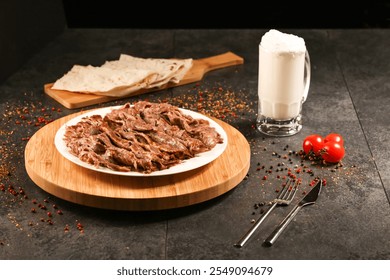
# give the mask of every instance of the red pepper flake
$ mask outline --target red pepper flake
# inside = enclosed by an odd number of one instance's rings
[[[79,222],[77,222],[76,226],[78,230],[82,233],[84,233],[84,226]]]
[[[31,208],[31,212],[34,213],[36,213],[36,209],[35,208]]]
[[[51,212],[47,212],[47,216],[50,217],[52,217],[52,213]]]
[[[267,176],[263,176],[262,180],[267,180],[269,178]]]
[[[8,192],[14,196],[17,196],[18,194],[18,192],[11,186],[9,186],[8,191]]]
[[[63,213],[61,210],[57,210],[57,214],[60,215],[64,214]]]

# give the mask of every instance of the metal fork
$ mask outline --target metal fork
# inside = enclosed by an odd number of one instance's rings
[[[299,182],[298,180],[288,179],[281,190],[278,195],[271,203],[272,204],[268,209],[252,226],[241,238],[238,242],[233,245],[240,248],[243,247],[252,235],[271,212],[277,205],[281,205],[286,206],[290,204],[294,197],[298,189]]]

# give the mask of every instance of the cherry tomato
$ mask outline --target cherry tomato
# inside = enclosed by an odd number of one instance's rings
[[[339,162],[344,158],[345,152],[344,146],[337,142],[333,141],[329,141],[325,143],[320,153],[322,158],[327,162],[331,163],[335,163]]]
[[[323,137],[317,134],[313,134],[306,137],[303,142],[303,149],[306,154],[310,153],[310,151],[312,151],[317,155],[321,154],[320,153],[320,151],[323,147],[324,143]]]
[[[341,145],[345,144],[344,143],[343,137],[339,134],[335,133],[331,133],[327,135],[324,139],[324,143],[333,141],[334,142],[339,143]]]
[[[305,154],[309,154],[312,150],[312,144],[310,140],[306,140],[306,138],[303,143],[303,152],[304,150]]]

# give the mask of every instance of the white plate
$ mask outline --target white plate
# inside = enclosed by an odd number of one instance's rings
[[[223,128],[213,120],[200,113],[184,109],[180,109],[184,114],[189,115],[196,119],[204,119],[209,121],[211,127],[214,127],[223,139],[223,143],[216,145],[212,150],[198,154],[191,159],[185,160],[181,163],[164,170],[156,171],[150,173],[132,172],[134,171],[125,172],[112,170],[104,167],[95,167],[94,165],[84,162],[77,157],[71,154],[68,149],[64,140],[63,140],[66,127],[77,124],[82,118],[94,115],[99,115],[104,116],[113,110],[122,107],[122,105],[119,106],[107,107],[87,112],[72,119],[60,127],[55,136],[55,145],[60,154],[72,162],[82,167],[100,172],[117,175],[130,176],[152,176],[171,175],[195,169],[205,165],[211,162],[220,156],[224,151],[226,149],[228,140],[227,135]]]

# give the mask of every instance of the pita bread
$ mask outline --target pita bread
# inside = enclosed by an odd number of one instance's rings
[[[52,89],[59,90],[65,90],[73,92],[86,93],[100,95],[122,97],[138,90],[159,87],[170,82],[179,83],[186,73],[192,66],[192,59],[166,59],[140,58],[128,55],[121,54],[119,60],[107,61],[102,65],[97,67],[89,65],[85,66],[77,65],[73,66],[71,70],[55,82]]]
[[[154,82],[149,87],[157,87],[169,82],[179,83],[183,77],[186,72],[191,68],[192,64],[192,59],[164,59],[140,58],[128,55],[121,54],[118,62],[126,67],[140,69],[150,70],[156,72],[158,76]]]

